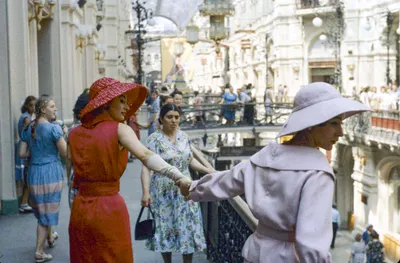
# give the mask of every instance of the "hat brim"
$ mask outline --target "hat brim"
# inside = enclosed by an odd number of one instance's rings
[[[127,103],[129,107],[129,109],[125,116],[125,121],[136,112],[146,99],[148,92],[147,88],[139,84],[133,83],[123,83],[119,82],[110,86],[103,90],[93,99],[89,101],[89,102],[81,112],[80,115],[81,118],[96,109],[110,102],[114,99],[122,95],[126,95],[127,99]]]
[[[371,111],[371,109],[365,105],[357,101],[341,97],[329,100],[323,101],[297,111],[292,112],[280,131],[277,137],[280,137],[293,134],[310,127],[321,124],[337,116],[344,114],[344,119],[356,114],[367,111]]]

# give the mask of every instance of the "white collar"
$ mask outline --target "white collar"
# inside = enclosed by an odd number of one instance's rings
[[[261,167],[270,168],[278,170],[310,170],[323,171],[331,175],[334,181],[335,179],[335,175],[326,157],[322,152],[315,148],[304,146],[283,145],[275,142],[271,142],[261,150],[252,156],[251,155],[250,161],[255,165]]]

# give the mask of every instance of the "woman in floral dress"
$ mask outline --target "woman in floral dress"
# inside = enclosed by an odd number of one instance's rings
[[[183,254],[183,263],[191,263],[193,253],[202,250],[206,248],[201,212],[199,204],[191,201],[186,202],[179,189],[173,181],[156,173],[150,176],[150,172],[147,168],[143,166],[142,173],[142,187],[143,191],[142,202],[143,207],[151,205],[154,213],[156,224],[155,236],[146,242],[146,247],[152,251],[161,252],[165,263],[171,263],[172,252],[178,252]],[[162,130],[158,130],[150,136],[147,141],[147,147],[152,151],[158,154],[167,162],[171,165],[177,167],[185,176],[190,177],[189,170],[189,166],[196,171],[207,174],[214,171],[205,167],[192,157],[188,136],[178,128],[180,116],[180,112],[177,106],[173,104],[167,104],[162,107],[159,120],[162,125]]]
[[[383,263],[384,261],[384,251],[383,253],[384,248],[383,244],[379,241],[379,236],[376,232],[372,232],[371,235],[371,241],[368,243],[367,248],[367,253],[369,260],[369,262],[367,263]]]

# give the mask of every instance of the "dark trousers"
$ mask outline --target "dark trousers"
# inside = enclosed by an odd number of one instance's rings
[[[244,108],[244,114],[243,118],[244,122],[248,124],[252,124],[253,123],[254,115],[254,105],[245,105]]]
[[[332,223],[333,235],[332,241],[331,244],[331,248],[334,248],[336,236],[338,228],[338,224],[336,223]]]

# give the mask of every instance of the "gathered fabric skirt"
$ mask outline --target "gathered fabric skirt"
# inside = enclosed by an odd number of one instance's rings
[[[72,206],[69,227],[70,255],[70,263],[133,263],[133,255],[129,217],[128,211],[125,202],[122,197],[118,194],[110,196],[84,196],[79,192],[75,198]]]
[[[34,214],[37,219],[39,224],[43,226],[51,226],[58,225],[59,213],[63,179],[63,173],[61,164],[59,160],[44,164],[30,164],[28,171],[29,202],[33,209]]]
[[[206,248],[200,204],[192,201],[185,201],[183,196],[172,180],[164,176],[158,174],[154,174],[151,179],[150,188],[150,192],[152,199],[152,208],[155,218],[156,228],[154,237],[146,241],[146,248],[158,252],[178,252],[182,254],[190,254],[195,252],[204,250]]]

